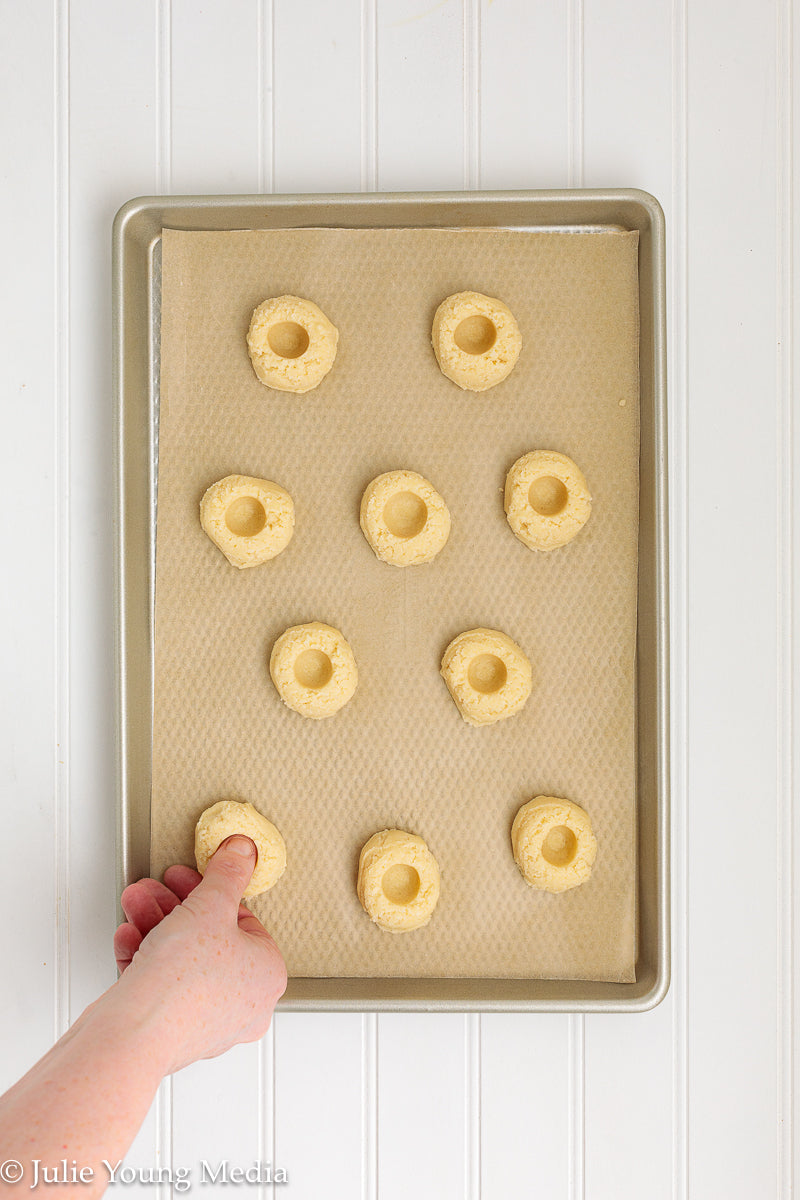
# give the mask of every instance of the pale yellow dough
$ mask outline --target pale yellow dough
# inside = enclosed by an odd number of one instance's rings
[[[475,628],[458,635],[447,648],[442,659],[441,674],[462,717],[471,726],[484,726],[515,715],[525,704],[531,692],[532,674],[530,661],[518,645],[503,632],[485,628]]]
[[[553,893],[559,893],[578,886],[589,879],[598,849],[589,817],[584,809],[569,800],[548,796],[537,796],[522,806],[517,813],[512,826],[511,836],[513,855],[525,880],[530,886]]]
[[[585,478],[573,460],[557,451],[540,450],[530,452],[516,461],[508,473],[505,488],[505,509],[510,527],[518,538],[529,548],[539,551],[548,551],[561,547],[574,538],[588,520],[591,513],[591,498]]]
[[[195,833],[195,856],[198,871],[204,875],[209,860],[223,841],[235,834],[245,835],[253,840],[257,849],[257,861],[251,880],[244,892],[243,897],[255,896],[269,890],[279,879],[286,869],[286,848],[284,840],[277,828],[248,803],[223,800],[204,811],[197,822]]]
[[[273,481],[239,475],[231,475],[220,480],[207,490],[200,503],[200,521],[205,532],[233,566],[242,569],[258,565],[273,558],[286,548],[292,537],[294,529],[294,506],[290,494]]]
[[[415,565],[431,561],[445,545],[449,536],[451,523],[449,511],[444,500],[428,480],[414,471],[396,470],[379,475],[370,483],[363,494],[360,510],[360,524],[367,541],[379,559],[396,566]]]
[[[436,860],[420,836],[397,829],[376,832],[363,846],[359,860],[357,887],[358,898],[370,918],[382,929],[392,932],[404,932],[420,928],[428,923],[438,901],[440,889],[440,873]]]
[[[304,393],[316,387],[331,369],[337,353],[338,331],[318,306],[311,301],[290,294],[266,299],[254,310],[247,337],[248,350],[253,368],[260,381],[270,388],[297,393]]]
[[[463,389],[478,392],[485,391],[506,379],[515,366],[522,347],[522,340],[518,325],[511,311],[502,301],[476,292],[466,291],[449,296],[439,306],[434,317],[432,329],[432,345],[442,373]]]
[[[329,717],[337,712],[350,700],[356,689],[358,678],[358,671],[352,649],[340,631],[324,623],[313,622],[287,629],[275,642],[269,661],[270,674],[277,691],[286,705],[302,715],[314,719]]]

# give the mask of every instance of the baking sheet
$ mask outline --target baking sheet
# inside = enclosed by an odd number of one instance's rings
[[[152,870],[191,859],[192,827],[201,809],[220,798],[250,799],[279,825],[287,840],[290,870],[254,908],[277,936],[292,975],[633,979],[635,956],[635,754],[634,687],[638,455],[636,234],[417,230],[301,230],[218,234],[165,231],[156,607]],[[440,298],[467,287],[503,297],[520,320],[525,345],[516,371],[501,387],[477,396],[463,393],[440,375],[429,345],[430,319]],[[312,297],[341,329],[337,365],[318,390],[301,397],[267,391],[253,376],[243,342],[251,310],[262,298],[288,291]],[[501,510],[504,473],[519,454],[536,447],[561,449],[581,463],[594,497],[594,516],[577,542],[552,555],[533,555],[512,537]],[[442,899],[430,927],[409,936],[386,935],[365,919],[354,893],[359,845],[376,829],[395,824],[423,834],[441,864]],[[377,562],[358,531],[358,499],[369,478],[396,465],[420,470],[443,492],[453,515],[452,541],[432,565],[402,572]],[[463,726],[437,673],[441,651],[454,634],[479,623],[503,629],[518,640],[534,663],[534,694],[521,716],[484,730]],[[273,477],[294,494],[299,526],[288,551],[261,569],[240,573],[229,566],[199,528],[196,504],[210,482],[233,471]],[[284,627],[315,618],[340,626],[360,661],[361,683],[352,704],[328,722],[309,722],[282,707],[265,671],[269,648]],[[541,791],[570,796],[591,813],[600,848],[591,882],[558,898],[533,892],[524,885],[511,858],[508,834],[517,805]]]

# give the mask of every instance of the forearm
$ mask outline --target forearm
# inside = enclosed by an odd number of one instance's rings
[[[125,1155],[150,1105],[167,1066],[160,1050],[160,1039],[152,1037],[152,1015],[146,1010],[137,1012],[121,1001],[116,985],[81,1015],[71,1029],[26,1075],[0,1099],[0,1164],[14,1159],[23,1165],[25,1191],[35,1184],[49,1196],[72,1194],[88,1199],[102,1194],[109,1180],[105,1160],[113,1165]],[[74,1172],[84,1171],[78,1183],[51,1183],[53,1169],[59,1167],[58,1180],[62,1179],[65,1159],[71,1180]],[[0,1196],[20,1196],[20,1189],[0,1181]]]

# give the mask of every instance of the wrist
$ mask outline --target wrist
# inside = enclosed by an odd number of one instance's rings
[[[105,1049],[123,1072],[134,1072],[144,1086],[150,1086],[155,1090],[162,1079],[172,1070],[172,1051],[165,1025],[163,1006],[157,997],[149,997],[138,988],[123,985],[123,976],[85,1010],[71,1028],[66,1037],[85,1038],[92,1046]]]

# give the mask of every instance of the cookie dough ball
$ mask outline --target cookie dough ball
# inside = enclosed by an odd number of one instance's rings
[[[440,888],[440,874],[437,862],[422,838],[402,830],[392,829],[375,833],[363,846],[359,860],[357,890],[359,900],[372,921],[384,930],[402,932],[417,929],[428,923],[438,901]]]
[[[588,814],[578,805],[568,800],[549,796],[536,796],[518,810],[512,826],[511,836],[513,855],[526,882],[532,887],[554,893],[562,892],[578,886],[589,878],[596,857],[597,845]]]
[[[198,871],[204,875],[209,860],[223,841],[235,834],[245,835],[253,840],[257,849],[257,861],[251,880],[244,892],[243,897],[255,896],[269,890],[279,879],[286,869],[286,848],[284,840],[277,828],[250,804],[224,800],[215,804],[203,812],[197,823],[195,831],[195,856]]]
[[[294,505],[290,494],[273,481],[239,475],[231,475],[220,480],[208,489],[201,500],[200,517],[202,528],[233,566],[241,569],[258,565],[273,558],[286,548],[292,537],[294,529]]]
[[[314,302],[290,294],[265,300],[254,310],[247,337],[248,350],[254,371],[261,382],[273,389],[298,393],[304,393],[316,387],[330,370],[335,360],[338,340],[338,330]]]
[[[521,649],[508,635],[496,630],[478,627],[458,635],[447,648],[442,659],[441,674],[464,721],[473,726],[487,725],[512,716],[521,710],[530,695],[532,683],[531,663]]]
[[[286,705],[304,716],[318,720],[333,715],[347,703],[355,692],[358,680],[358,672],[352,649],[340,631],[320,621],[288,628],[277,640],[272,650],[269,665],[270,674],[277,691]]]
[[[367,541],[379,559],[396,566],[414,565],[432,561],[448,540],[451,524],[449,511],[443,498],[423,476],[409,470],[397,470],[380,475],[368,485],[362,498],[360,512],[360,524]]]
[[[432,329],[432,343],[441,372],[463,389],[476,392],[485,391],[503,381],[515,367],[522,345],[521,334],[513,314],[502,301],[476,292],[467,291],[451,295],[441,303],[435,314]]]
[[[588,520],[591,513],[591,498],[585,478],[574,461],[565,455],[554,451],[531,451],[516,461],[508,473],[505,488],[505,509],[510,527],[518,538],[532,550],[548,551],[561,547],[574,538]]]

